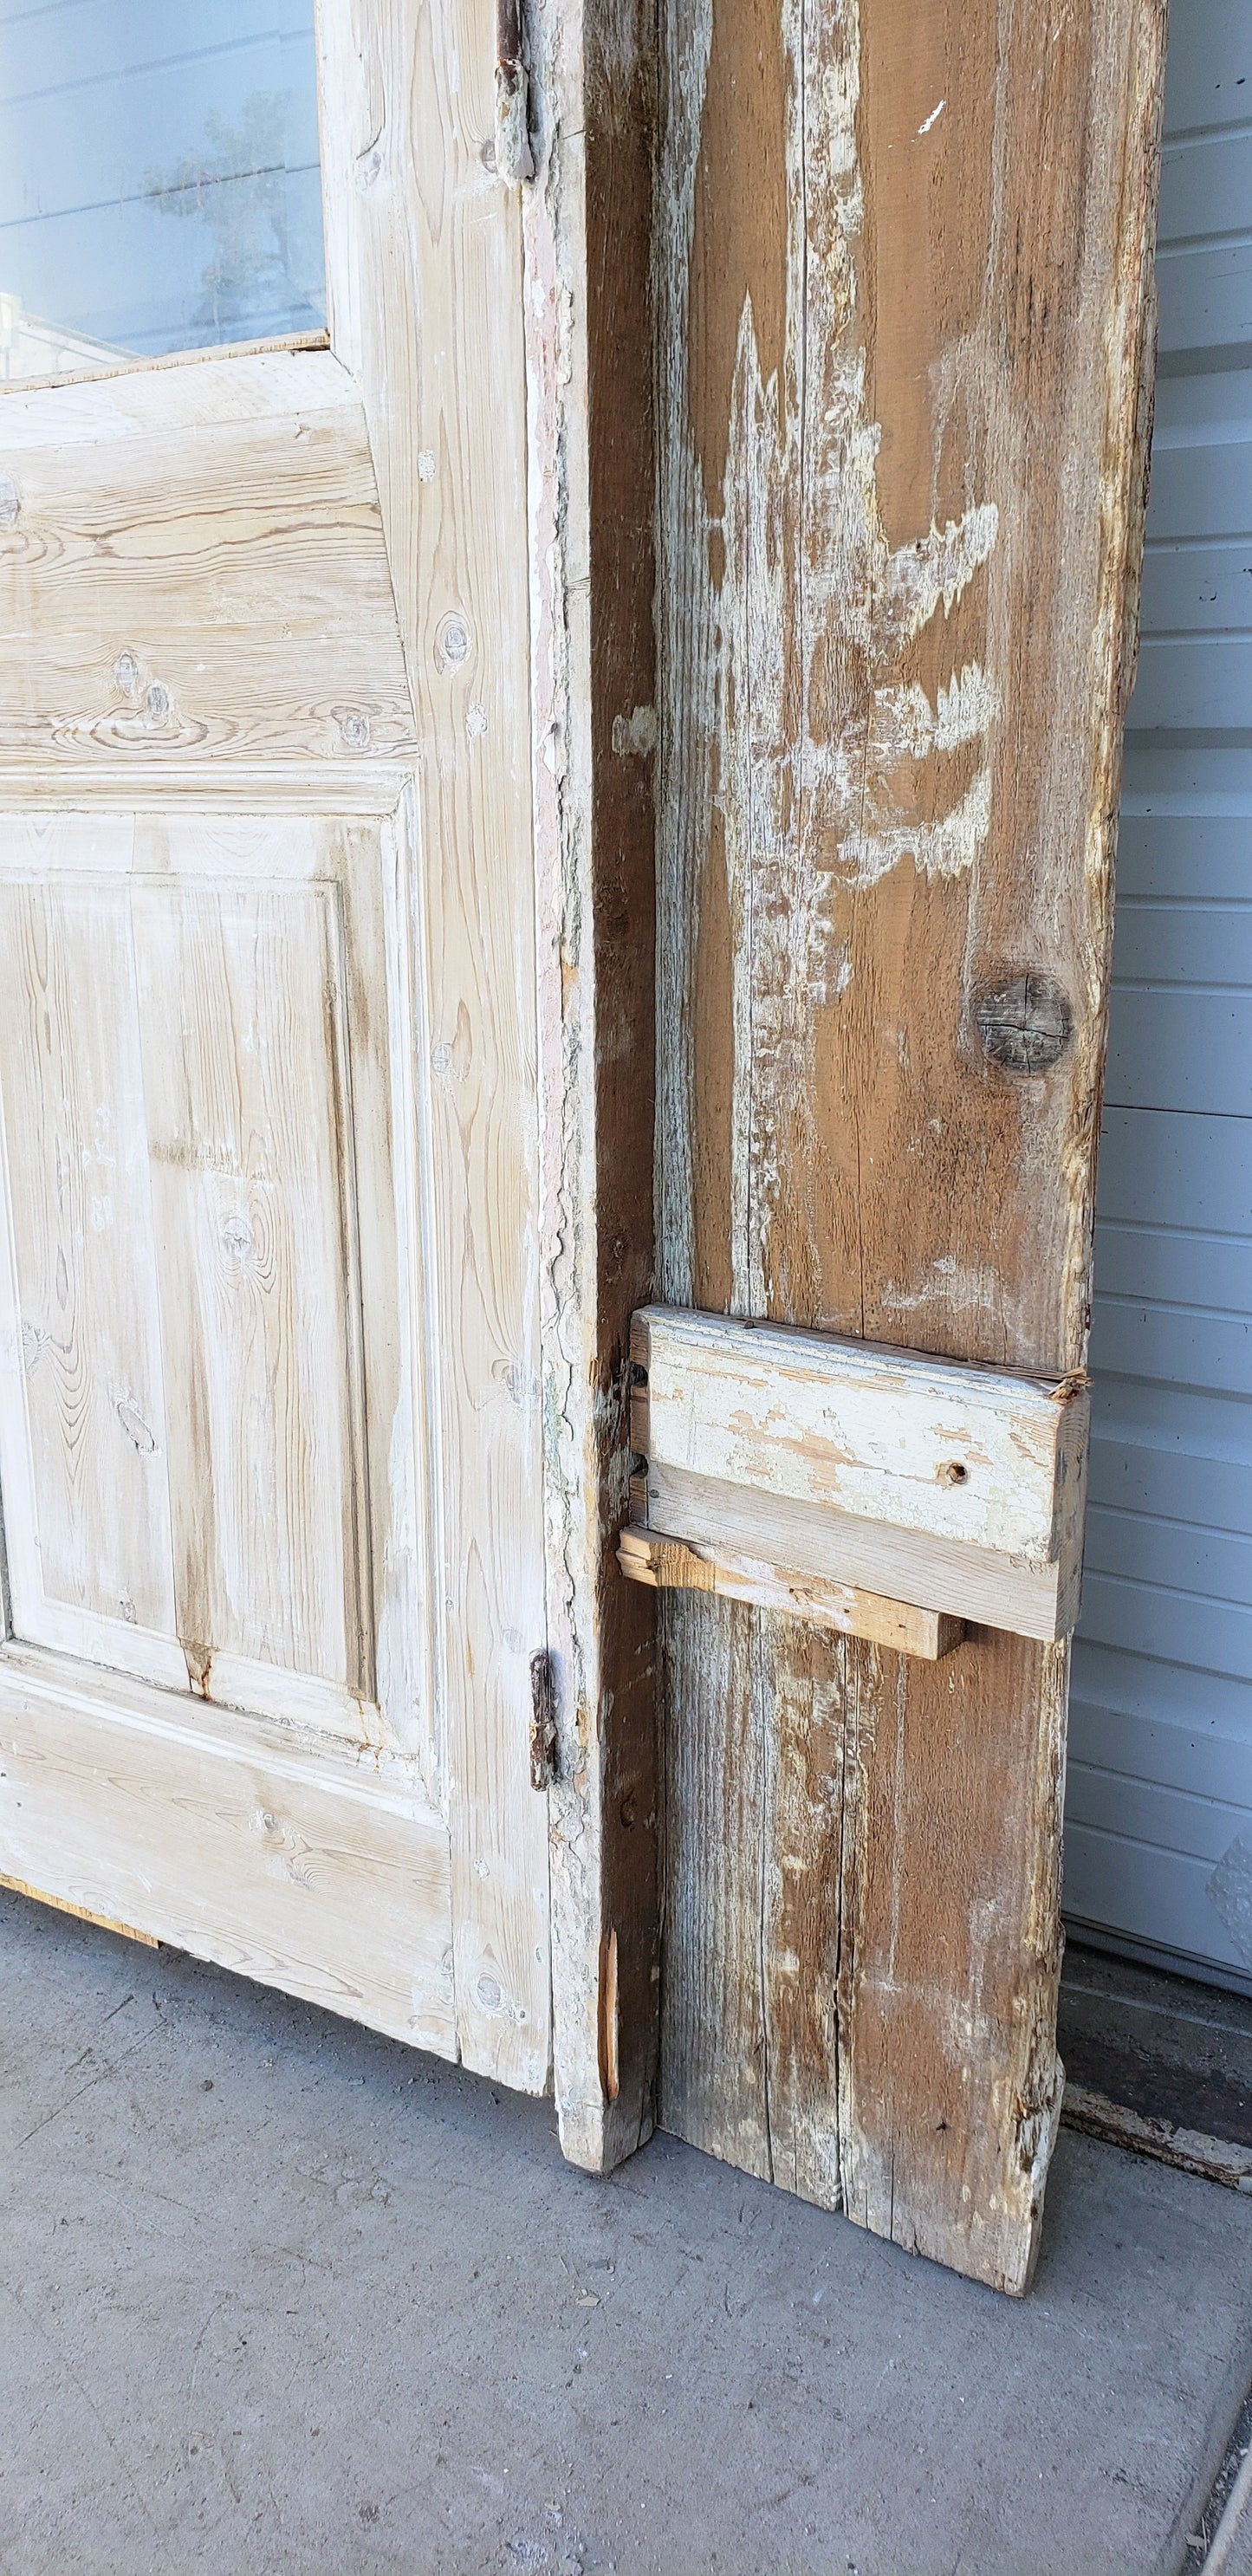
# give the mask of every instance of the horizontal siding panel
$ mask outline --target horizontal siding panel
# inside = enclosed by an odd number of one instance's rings
[[[1115,1416],[1095,1422],[1090,1455],[1090,1493],[1092,1505],[1126,1514],[1146,1514],[1165,1522],[1191,1520],[1198,1528],[1252,1538],[1252,1464],[1245,1459],[1218,1458],[1172,1444],[1162,1435],[1149,1439],[1129,1434]]]
[[[1205,1393],[1121,1379],[1095,1392],[1096,1418],[1101,1425],[1112,1424],[1126,1441],[1157,1442],[1182,1454],[1192,1454],[1242,1465],[1252,1464],[1252,1410],[1245,1399],[1219,1391]]]
[[[1087,1554],[1092,1569],[1105,1554],[1097,1533],[1117,1513],[1131,1522],[1121,1543],[1122,1561],[1143,1565],[1151,1552],[1141,1542],[1136,1516],[1149,1516],[1169,1527],[1190,1517],[1197,1533],[1233,1534],[1247,1543],[1252,1541],[1252,1468],[1117,1439],[1115,1434],[1093,1437],[1090,1460],[1090,1496],[1093,1520]],[[1171,1580],[1184,1580],[1176,1570]]]
[[[1144,560],[1142,611],[1144,633],[1203,634],[1212,628],[1232,632],[1252,629],[1252,539],[1235,538],[1220,545],[1184,546],[1162,545],[1158,540]]]
[[[1196,1309],[1178,1309],[1104,1296],[1096,1290],[1091,1339],[1091,1365],[1094,1371],[1166,1380],[1177,1387],[1230,1390],[1252,1395],[1252,1318],[1216,1316]]]
[[[1249,92],[1252,88],[1252,33],[1246,0],[1178,0],[1171,24],[1166,83],[1165,128],[1167,137],[1201,128],[1216,128],[1249,120]]]
[[[1246,727],[1252,714],[1252,635],[1185,638],[1157,637],[1145,632],[1141,640],[1138,670],[1129,716],[1132,725],[1147,730],[1222,730]]]
[[[1106,1769],[1080,1760],[1073,1765],[1070,1814],[1072,1824],[1127,1838],[1150,1847],[1171,1850],[1206,1865],[1210,1872],[1239,1831],[1252,1825],[1252,1807],[1223,1803],[1145,1779],[1139,1774]]]
[[[1252,1805],[1252,1685],[1243,1677],[1229,1677],[1152,1660],[1078,1640],[1073,1651],[1073,1692],[1071,1702],[1071,1754],[1075,1759],[1237,1806]]]
[[[1252,987],[1252,898],[1236,904],[1217,902],[1210,885],[1199,902],[1172,902],[1163,894],[1139,894],[1127,880],[1132,866],[1126,866],[1118,896],[1118,923],[1113,940],[1113,988],[1121,984],[1206,984],[1210,987]],[[1239,876],[1252,897],[1252,835],[1244,831],[1244,849],[1239,855]],[[1190,849],[1190,877],[1198,873],[1198,859]]]
[[[1252,708],[1244,742],[1205,739],[1201,745],[1148,739],[1132,728],[1127,735],[1124,760],[1122,819],[1245,820],[1252,817],[1252,751],[1245,738],[1252,735]]]
[[[1249,940],[1252,936],[1252,817],[1211,816],[1200,813],[1142,813],[1124,807],[1119,833],[1114,974],[1124,958],[1128,975],[1150,971],[1140,962],[1146,951],[1136,944],[1148,934],[1139,928],[1150,903],[1226,906],[1234,932],[1234,906],[1244,900]]]
[[[1252,1230],[1252,1120],[1114,1106],[1103,1120],[1099,1180],[1099,1211],[1105,1218],[1198,1229],[1216,1234],[1245,1234]]]
[[[1252,1538],[1171,1518],[1154,1518],[1097,1504],[1089,1511],[1085,1559],[1088,1575],[1098,1574],[1196,1596],[1203,1604],[1215,1600],[1247,1605],[1252,1619]]]
[[[1247,1965],[1235,1950],[1205,1890],[1211,1864],[1155,1846],[1145,1850],[1128,1839],[1081,1824],[1066,1825],[1064,1903],[1071,1918],[1103,1926],[1113,1925],[1130,1938],[1247,1975]]]
[[[1188,989],[1160,985],[1115,991],[1111,1010],[1105,1096],[1111,1105],[1159,1111],[1205,1112],[1244,1117],[1252,1115],[1252,993]]]
[[[1136,1655],[1151,1655],[1193,1666],[1196,1670],[1243,1678],[1252,1668],[1252,1610],[1240,1603],[1186,1595],[1147,1582],[1129,1581],[1097,1571],[1084,1572],[1082,1596],[1082,1629],[1084,1637],[1108,1647],[1121,1647]]]
[[[1158,260],[1165,267],[1176,245],[1237,233],[1252,234],[1252,133],[1218,133],[1183,144],[1166,144],[1162,158]]]
[[[1252,244],[1242,243],[1188,251],[1165,257],[1158,265],[1160,351],[1165,354],[1233,348],[1252,344]]]
[[[1240,443],[1153,450],[1147,539],[1151,549],[1162,543],[1198,540],[1237,540],[1248,535],[1252,514],[1252,460]],[[1145,584],[1152,579],[1154,556],[1149,552],[1145,565]],[[1231,379],[1242,384],[1242,374]]]
[[[1252,1241],[1241,1238],[1214,1238],[1181,1231],[1128,1227],[1105,1220],[1096,1228],[1096,1294],[1241,1313],[1252,1312]]]

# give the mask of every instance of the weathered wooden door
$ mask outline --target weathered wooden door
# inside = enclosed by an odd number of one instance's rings
[[[1163,35],[1160,0],[661,0],[658,221],[659,677],[657,1295],[665,1304],[1051,1378],[1064,1401],[1085,1358],[1121,725],[1133,654],[1152,341],[1150,284]],[[785,1586],[722,1600],[674,1587],[665,1613],[666,1875],[660,2119],[667,2128],[933,2256],[1019,2292],[1029,2279],[1063,2079],[1055,2044],[1067,1659],[1063,1622],[1022,1632],[969,1591],[966,1636],[940,1661],[902,1652],[881,1623],[844,1637],[777,1606]],[[762,1559],[765,1506],[796,1497],[795,1456],[749,1494],[741,1440],[737,1516],[705,1535]],[[983,1470],[941,1448],[926,1489],[968,1506]],[[832,1536],[823,1574],[865,1582]],[[1007,1559],[1020,1547],[1004,1515],[984,1535]],[[775,1439],[793,1426],[778,1369]]]
[[[207,87],[199,132],[171,165],[186,62],[155,10],[72,12],[74,55],[46,134],[32,56],[6,53],[7,107],[28,224],[78,221],[83,291],[71,312],[7,314],[13,366],[70,380],[10,381],[0,394],[0,1449],[8,1596],[0,1651],[0,1871],[6,1879],[311,1996],[516,2084],[543,2085],[550,2060],[546,1804],[529,1783],[530,1665],[545,1636],[539,1396],[536,1090],[521,215],[490,150],[496,30],[481,0],[323,0],[314,73],[311,6],[272,13],[319,83],[328,324],[306,249],[294,290],[291,192],[276,205],[276,158],[294,81],[288,54],[275,84],[252,68],[259,13],[223,7],[215,55],[247,54],[235,107]],[[256,342],[139,361],[83,319],[97,235],[131,199],[108,160],[138,92],[161,75],[128,179],[158,276],[158,319],[182,230],[164,219],[226,207],[184,340]],[[104,297],[139,233],[108,234]]]

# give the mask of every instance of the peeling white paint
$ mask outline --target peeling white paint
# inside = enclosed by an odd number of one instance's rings
[[[628,718],[620,714],[614,717],[611,740],[614,754],[624,757],[646,757],[655,750],[658,739],[658,721],[655,707],[649,704],[636,706]]]
[[[838,8],[839,40],[807,83],[803,146],[794,101],[788,156],[825,176],[816,192],[793,172],[784,365],[765,378],[750,296],[740,314],[719,524],[710,521],[683,388],[699,138],[711,38],[711,0],[701,0],[690,27],[678,119],[684,126],[684,188],[664,209],[671,229],[660,272],[675,301],[662,330],[676,372],[663,451],[662,544],[674,546],[674,589],[686,595],[688,632],[662,654],[662,975],[671,956],[680,977],[703,901],[711,820],[720,820],[733,973],[730,1173],[734,1303],[740,1312],[764,1309],[771,1219],[812,1090],[819,1017],[848,990],[848,943],[837,938],[839,906],[909,861],[923,878],[946,881],[971,872],[989,831],[992,801],[991,745],[1001,706],[994,675],[973,660],[953,670],[930,698],[918,678],[900,676],[903,656],[941,615],[947,619],[998,541],[999,512],[989,499],[893,548],[884,528],[876,478],[882,431],[869,414],[855,265],[864,204],[856,150],[860,34],[856,0]],[[694,1043],[683,999],[662,989],[660,1234],[671,1254],[665,1293],[681,1300],[690,1294]],[[798,0],[787,0],[783,36],[793,65],[803,65]],[[788,530],[802,441],[807,534]],[[710,537],[720,537],[721,582],[709,573]],[[960,753],[962,769],[947,788],[941,764]]]

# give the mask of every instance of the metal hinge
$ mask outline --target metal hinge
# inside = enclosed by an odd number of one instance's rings
[[[530,1744],[530,1767],[532,1786],[539,1792],[547,1791],[556,1780],[557,1732],[557,1694],[554,1659],[546,1648],[535,1651],[530,1661],[532,1712]]]

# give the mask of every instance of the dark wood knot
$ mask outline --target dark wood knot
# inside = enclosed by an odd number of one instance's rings
[[[1005,1071],[1017,1075],[1033,1075],[1047,1070],[1059,1060],[1070,1040],[1073,1023],[1070,1003],[1059,985],[1047,975],[1027,972],[1003,984],[985,987],[975,996],[974,1017],[985,1054]]]

